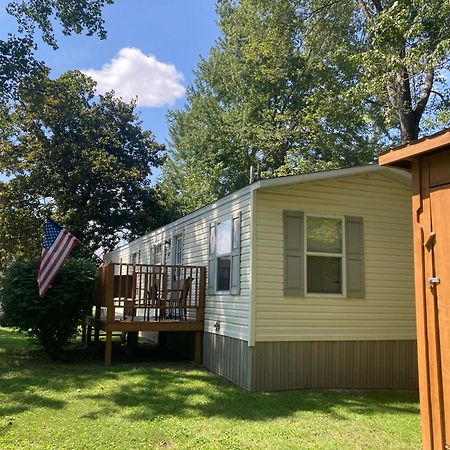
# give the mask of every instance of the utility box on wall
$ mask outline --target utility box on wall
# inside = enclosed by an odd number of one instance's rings
[[[450,130],[445,130],[434,135],[385,152],[379,157],[379,164],[404,168],[412,172],[413,182],[412,202],[413,222],[417,334],[421,419],[422,423],[423,445],[425,449],[450,449]]]

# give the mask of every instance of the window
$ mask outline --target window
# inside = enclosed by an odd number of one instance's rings
[[[284,292],[286,296],[325,295],[336,295],[360,298],[364,297],[364,242],[363,221],[361,217],[346,216],[342,217],[332,217],[324,215],[306,214],[299,211],[285,211],[283,216],[284,230]]]
[[[306,239],[306,292],[314,294],[344,294],[344,269],[344,258],[343,247],[344,243],[343,232],[344,227],[342,218],[323,217],[306,215],[305,219]]]
[[[140,263],[140,250],[137,252],[133,252],[130,257],[130,263],[132,264],[136,264]]]
[[[174,249],[173,264],[176,265],[182,265],[183,242],[182,235],[182,234],[181,234],[174,237]]]
[[[151,260],[153,264],[158,264],[158,265],[162,263],[162,244],[160,243],[152,246],[152,255]]]
[[[238,295],[240,290],[240,213],[231,218],[217,223],[210,224],[209,243],[208,291],[209,294],[217,293],[229,293],[233,295]]]
[[[216,246],[217,268],[217,291],[230,291],[231,271],[231,255],[232,233],[232,223],[231,218],[217,224],[216,233]]]

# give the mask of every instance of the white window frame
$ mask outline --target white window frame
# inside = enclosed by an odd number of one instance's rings
[[[151,264],[156,265],[162,265],[163,263],[163,245],[161,241],[160,243],[156,243],[152,245],[151,250]],[[159,247],[161,248],[161,252],[160,255],[161,259],[159,263],[156,262],[157,248]]]
[[[138,251],[132,252],[130,256],[130,263],[134,265],[135,264],[140,264],[141,255],[141,251],[139,249]]]
[[[304,277],[305,297],[317,297],[345,298],[347,294],[346,277],[346,243],[345,238],[346,234],[345,227],[345,216],[311,213],[305,213],[304,216]],[[341,276],[342,293],[309,293],[308,290],[307,275],[308,271],[307,260],[308,256],[338,257],[342,259]],[[307,244],[308,244],[307,237],[308,236],[307,221],[307,217],[315,217],[327,219],[337,219],[341,220],[342,246],[342,253],[313,252],[309,252]]]
[[[172,239],[173,245],[172,251],[174,252],[173,257],[173,264],[176,265],[183,265],[183,250],[184,242],[183,233],[178,233],[174,235]],[[179,252],[180,260],[177,264],[178,251],[177,253],[177,242],[180,242],[180,247]]]

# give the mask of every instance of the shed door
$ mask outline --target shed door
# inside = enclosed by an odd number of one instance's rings
[[[430,189],[432,227],[436,237],[434,248],[434,255],[435,275],[440,278],[440,283],[436,286],[435,293],[435,301],[437,302],[438,322],[438,334],[441,357],[442,385],[442,397],[443,402],[446,443],[450,443],[450,184],[445,184]],[[433,177],[430,171],[430,181],[432,181]],[[450,175],[450,163],[447,172]]]

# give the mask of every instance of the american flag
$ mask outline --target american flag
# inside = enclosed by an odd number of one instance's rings
[[[36,278],[37,280],[40,297],[44,297],[50,287],[53,280],[76,244],[79,241],[67,231],[48,217],[47,222],[45,226],[45,230],[40,262]]]

